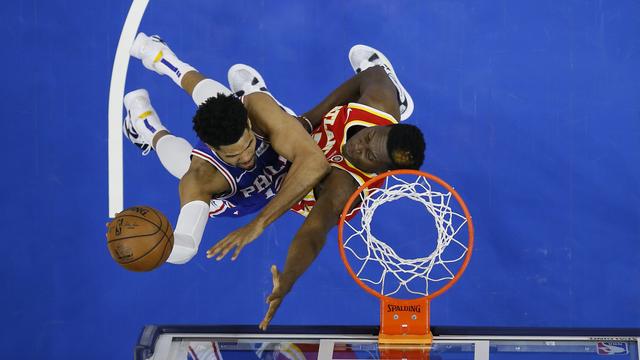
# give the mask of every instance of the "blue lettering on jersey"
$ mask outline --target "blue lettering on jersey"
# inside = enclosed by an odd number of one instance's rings
[[[225,211],[216,213],[215,217],[222,216],[238,217],[258,211],[277,193],[290,167],[290,162],[275,152],[268,141],[256,134],[256,163],[253,169],[248,170],[232,166],[225,162],[204,143],[200,141],[191,153],[207,161],[225,176],[232,189],[230,193],[217,198],[231,204]]]

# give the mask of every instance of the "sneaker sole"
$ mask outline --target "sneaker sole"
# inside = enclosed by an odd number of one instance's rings
[[[141,32],[136,35],[136,36],[132,45],[129,52],[131,56],[135,58],[140,59],[142,58],[142,49],[144,44],[149,38],[145,33]]]
[[[252,74],[254,78],[254,86],[260,83],[263,85],[255,92],[262,92],[268,94],[284,111],[293,116],[296,116],[295,112],[291,109],[285,106],[278,101],[270,92],[266,86],[266,83],[263,78],[257,70],[248,65],[242,64],[234,64],[228,71],[228,82],[231,89],[233,93],[237,95],[241,90],[233,88],[231,79],[234,72],[241,70],[245,70]],[[257,78],[257,83],[255,80]]]
[[[143,89],[138,89],[127,93],[124,97],[123,102],[126,109],[129,110],[132,102],[136,97],[143,96],[149,100],[150,100],[149,95],[147,90]]]
[[[414,104],[411,96],[406,90],[400,81],[391,63],[385,55],[380,51],[367,45],[357,44],[350,49],[348,57],[353,70],[358,74],[358,64],[354,64],[353,56],[356,51],[367,51],[372,53],[376,53],[379,58],[381,62],[388,66],[390,70],[394,75],[398,82],[399,90],[404,93],[405,99],[407,103],[405,111],[401,115],[401,122],[409,118],[413,112],[414,108]]]
[[[241,70],[245,70],[249,72],[255,78],[257,78],[258,82],[264,85],[256,91],[264,91],[268,92],[268,89],[266,88],[266,84],[264,80],[258,71],[248,65],[242,64],[234,64],[228,71],[228,83],[231,88],[232,92],[237,93],[241,89],[234,89],[232,85],[233,84],[231,80],[233,73]],[[251,84],[254,85],[256,84]]]

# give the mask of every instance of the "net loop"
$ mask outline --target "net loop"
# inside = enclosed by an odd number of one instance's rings
[[[415,181],[408,181],[396,175],[386,177],[381,187],[368,189],[360,193],[360,205],[350,212],[348,219],[358,214],[361,216],[345,222],[345,229],[349,229],[354,233],[344,237],[343,246],[346,252],[362,263],[353,269],[358,278],[374,287],[381,295],[392,296],[402,290],[415,295],[427,296],[432,292],[430,288],[433,283],[446,282],[455,278],[455,273],[452,269],[453,265],[463,261],[469,250],[468,245],[456,238],[469,220],[464,215],[453,210],[451,204],[452,193],[448,191],[443,192],[434,190],[429,180],[423,176],[416,176]],[[433,218],[437,232],[436,247],[431,253],[414,258],[403,258],[389,245],[374,235],[371,225],[375,211],[384,204],[403,198],[415,201],[422,205]],[[356,251],[356,248],[361,249],[363,244],[366,249],[366,254]],[[383,271],[365,271],[374,266]],[[370,273],[380,273],[379,277],[371,277]]]

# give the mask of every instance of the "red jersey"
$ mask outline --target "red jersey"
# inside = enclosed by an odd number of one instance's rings
[[[366,173],[358,169],[345,158],[342,154],[342,149],[348,140],[347,135],[350,128],[361,126],[367,127],[397,124],[397,120],[390,115],[374,108],[364,105],[356,103],[348,103],[350,104],[335,107],[325,115],[322,122],[311,134],[314,140],[322,150],[330,165],[346,171],[361,185],[378,174],[372,173]],[[315,204],[315,197],[312,191],[303,199],[292,207],[293,210],[306,217],[309,213]]]

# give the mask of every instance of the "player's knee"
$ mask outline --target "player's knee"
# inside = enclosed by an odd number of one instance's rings
[[[379,65],[374,65],[376,66],[372,66],[361,72],[361,76],[366,79],[373,80],[380,80],[387,79],[388,77],[386,72],[383,67]]]
[[[393,115],[399,111],[399,105],[396,91],[394,87],[390,88],[385,86],[380,86],[376,85],[368,88],[368,90],[364,93],[362,95],[358,101],[360,103],[366,105]]]
[[[359,76],[361,77],[361,93],[372,92],[370,91],[381,92],[396,92],[395,87],[384,68],[378,65],[377,66],[373,66],[361,72]]]

